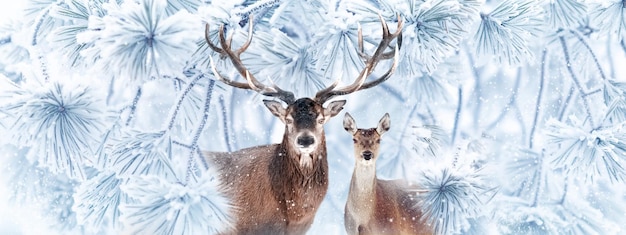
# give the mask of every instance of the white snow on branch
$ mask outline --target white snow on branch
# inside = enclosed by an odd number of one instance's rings
[[[67,85],[59,82],[44,83],[42,87],[35,89],[29,88],[17,93],[14,101],[9,103],[4,107],[11,115],[14,121],[11,125],[12,132],[18,145],[31,147],[28,154],[29,160],[38,162],[55,173],[63,173],[74,179],[85,179],[84,166],[92,161],[89,157],[93,152],[92,145],[100,136],[103,126],[102,113],[103,109],[99,100],[88,87],[76,84]]]
[[[119,178],[112,172],[100,172],[95,176],[78,186],[74,195],[75,202],[71,210],[76,211],[78,223],[84,226],[86,230],[92,233],[105,232],[116,228],[120,228],[120,220],[119,222],[120,212],[118,206],[122,203],[126,203],[130,200],[126,194],[121,191],[120,187],[125,180]]]
[[[138,202],[134,203],[124,204],[119,207],[122,212],[122,220],[125,226],[124,230],[133,234],[139,233],[154,234],[216,234],[232,227],[233,219],[231,212],[232,208],[229,200],[219,190],[219,181],[215,176],[215,172],[206,171],[198,181],[186,185],[176,182],[170,182],[157,176],[144,176],[134,177],[121,189]]]
[[[165,132],[150,133],[146,133],[135,130],[127,130],[122,132],[121,136],[112,140],[108,150],[111,168],[120,176],[125,177],[129,177],[135,175],[158,175],[171,178],[175,177],[175,171],[172,165],[172,142],[170,134]]]
[[[546,133],[549,144],[563,146],[557,152],[553,162],[556,168],[564,169],[567,173],[576,176],[581,176],[588,180],[592,180],[599,177],[604,176],[608,177],[612,180],[623,181],[626,176],[626,169],[624,169],[626,162],[626,128],[625,123],[617,124],[613,126],[591,131],[587,131],[579,127],[575,122],[572,125],[554,120],[550,120],[547,125]]]
[[[626,2],[619,0],[598,0],[596,1],[592,1],[589,16],[593,25],[599,28],[602,33],[607,34],[616,34],[618,40],[623,40],[626,36]]]
[[[506,63],[510,65],[516,65],[526,60],[530,61],[533,57],[531,50],[532,40],[536,39],[541,29],[543,20],[542,9],[538,0],[504,0],[489,13],[481,13],[482,20],[474,38],[476,50],[478,56],[494,56],[499,63]]]
[[[83,55],[97,57],[92,59],[105,71],[111,71],[112,75],[131,81],[146,80],[154,76],[159,77],[163,76],[182,77],[182,71],[187,61],[196,47],[195,40],[202,36],[202,27],[200,19],[186,11],[182,10],[172,15],[166,14],[167,0],[148,0],[139,2],[129,1],[125,2],[121,5],[110,3],[105,5],[108,11],[107,15],[101,18],[97,17],[90,17],[89,24],[91,30],[77,35],[79,42],[84,43],[94,43],[94,47],[86,50]]]

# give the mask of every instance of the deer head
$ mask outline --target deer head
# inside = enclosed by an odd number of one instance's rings
[[[362,129],[357,129],[356,123],[349,113],[346,113],[343,121],[344,129],[352,135],[353,137],[355,156],[357,164],[371,165],[374,164],[378,157],[380,143],[382,135],[390,129],[390,117],[387,112],[380,120],[376,128]]]
[[[324,109],[324,103],[337,96],[346,95],[357,91],[373,87],[387,80],[395,70],[397,62],[397,50],[401,43],[402,22],[399,16],[397,29],[396,33],[390,33],[388,27],[380,15],[383,31],[383,37],[376,50],[372,56],[366,55],[363,48],[363,40],[360,26],[358,31],[359,54],[365,61],[365,67],[352,84],[341,88],[337,88],[339,80],[328,87],[317,92],[314,98],[300,98],[296,100],[292,92],[281,89],[275,84],[268,86],[258,81],[242,63],[240,56],[250,45],[253,33],[252,19],[249,20],[249,28],[247,41],[238,49],[233,51],[232,44],[232,34],[227,39],[224,34],[224,26],[222,25],[219,31],[219,39],[221,47],[216,46],[209,38],[209,24],[206,25],[205,38],[210,48],[225,58],[229,58],[237,70],[246,80],[245,82],[237,82],[222,76],[218,72],[212,58],[210,58],[212,70],[216,78],[226,84],[237,88],[253,90],[265,96],[277,98],[286,104],[286,109],[280,102],[272,100],[264,100],[265,105],[271,113],[280,119],[285,125],[285,131],[283,142],[290,149],[298,155],[309,155],[319,149],[320,145],[325,144],[323,125],[342,110],[346,100],[331,101]],[[379,78],[366,82],[366,78],[370,75],[379,61],[394,58],[391,68]],[[386,51],[390,46],[391,42],[397,38],[397,46],[391,51]],[[301,165],[307,165],[307,161],[300,160]]]

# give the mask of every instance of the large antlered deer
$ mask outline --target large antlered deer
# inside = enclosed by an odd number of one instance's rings
[[[390,118],[388,114],[384,115],[376,128],[362,129],[357,129],[354,119],[346,112],[343,123],[344,129],[353,135],[355,166],[350,185],[348,197],[345,208],[345,228],[348,234],[433,234],[432,227],[426,224],[420,209],[416,207],[419,198],[409,189],[417,187],[400,180],[381,180],[376,177],[376,161],[378,157],[381,136],[390,129]]]
[[[220,48],[213,44],[208,37],[209,28],[208,23],[205,32],[205,38],[210,48],[224,57],[228,57],[246,82],[237,82],[224,77],[219,74],[212,60],[211,65],[216,78],[226,84],[237,88],[253,90],[263,95],[280,99],[288,105],[285,109],[278,101],[264,100],[264,103],[273,115],[277,116],[285,124],[285,132],[281,143],[247,148],[232,152],[204,152],[206,159],[219,169],[224,187],[234,202],[236,221],[234,227],[228,234],[304,234],[312,224],[315,214],[327,191],[328,185],[328,167],[325,138],[323,126],[330,118],[338,114],[343,108],[346,100],[332,101],[324,108],[324,104],[334,97],[348,94],[376,86],[389,78],[396,68],[398,47],[401,43],[402,21],[398,15],[398,24],[396,33],[390,33],[387,25],[380,16],[384,36],[371,57],[364,54],[362,34],[359,28],[359,53],[365,60],[365,67],[353,83],[342,88],[337,88],[338,81],[328,87],[317,92],[314,98],[300,98],[296,100],[292,92],[283,90],[275,85],[267,86],[258,81],[248,70],[241,61],[240,56],[248,47],[252,39],[252,21],[250,20],[247,40],[240,49],[232,51],[232,34],[227,40],[224,35],[224,25],[219,30]],[[381,77],[365,82],[380,60],[394,58],[391,68]],[[397,44],[393,51],[386,51],[397,37]]]

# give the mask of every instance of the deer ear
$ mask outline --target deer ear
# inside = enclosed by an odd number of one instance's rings
[[[356,125],[355,121],[351,116],[350,114],[346,112],[344,117],[343,124],[345,130],[351,134],[354,135],[357,129],[356,130]]]
[[[386,113],[381,119],[378,124],[376,131],[378,132],[378,134],[382,136],[382,135],[390,129],[390,117],[388,113]]]
[[[283,107],[281,103],[276,101],[270,100],[263,100],[263,101],[265,105],[270,111],[272,114],[278,117],[284,122],[285,115],[286,113],[286,109],[284,108]]]
[[[346,100],[337,100],[339,101],[334,101],[329,104],[324,110],[324,116],[328,118],[329,117],[333,117],[337,115],[343,108],[346,102]]]

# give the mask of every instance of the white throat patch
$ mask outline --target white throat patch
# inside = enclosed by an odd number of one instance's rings
[[[309,153],[305,154],[301,154],[300,157],[300,161],[299,159],[300,166],[304,168],[308,168],[312,167],[312,162],[313,160],[311,154],[307,154]]]

